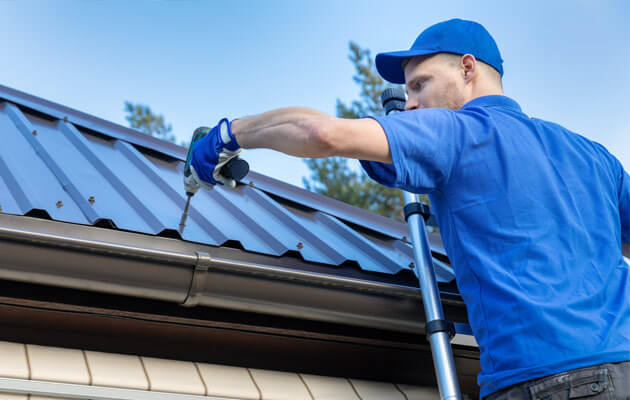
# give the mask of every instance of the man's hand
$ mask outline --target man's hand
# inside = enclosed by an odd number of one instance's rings
[[[192,144],[191,175],[185,178],[185,187],[187,192],[194,193],[198,190],[199,186],[210,188],[217,184],[225,185],[232,188],[236,186],[235,180],[222,175],[221,170],[228,162],[239,155],[242,151],[235,138],[231,130],[231,124],[229,120],[224,118],[201,139]]]

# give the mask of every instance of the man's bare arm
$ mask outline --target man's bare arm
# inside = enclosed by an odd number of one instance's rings
[[[385,133],[379,123],[370,118],[360,119],[348,119],[336,118],[312,109],[295,107],[274,110],[258,115],[233,121],[232,130],[240,146],[244,148],[267,148],[279,151],[293,156],[317,158],[332,156],[339,156],[391,163],[391,154]]]

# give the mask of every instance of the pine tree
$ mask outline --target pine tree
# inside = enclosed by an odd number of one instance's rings
[[[352,170],[348,165],[347,160],[339,157],[320,159],[310,159],[304,160],[312,172],[309,179],[303,179],[304,186],[311,191],[331,197],[349,204],[375,212],[381,215],[403,221],[402,209],[405,206],[401,190],[388,188],[371,180],[364,172],[358,173]],[[380,94],[391,85],[383,80],[377,72],[369,50],[361,48],[358,44],[350,41],[349,46],[350,53],[349,58],[355,68],[353,79],[360,87],[360,95],[359,100],[354,100],[348,105],[338,99],[336,105],[336,113],[339,118],[360,118],[366,116],[384,115],[380,102]]]
[[[125,101],[125,110],[128,114],[126,118],[131,127],[152,136],[175,143],[177,138],[172,132],[172,125],[165,122],[163,115],[158,115],[153,113],[149,106],[141,104],[134,104],[128,101]]]

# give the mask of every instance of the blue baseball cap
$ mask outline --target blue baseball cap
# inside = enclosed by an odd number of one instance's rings
[[[431,26],[423,31],[416,39],[409,50],[381,53],[377,54],[375,62],[379,74],[387,81],[398,84],[405,84],[404,71],[401,65],[404,59],[416,56],[440,53],[471,54],[477,59],[493,67],[503,76],[502,58],[496,43],[488,31],[480,23],[459,19],[451,19]]]

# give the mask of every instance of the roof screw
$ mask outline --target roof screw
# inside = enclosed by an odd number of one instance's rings
[[[408,267],[411,269],[415,269],[415,266],[413,262],[410,262]]]
[[[90,196],[88,200],[88,201],[90,204],[94,204],[95,200],[94,196]]]
[[[56,204],[57,208],[61,208],[63,205],[62,201],[60,199]]]
[[[64,122],[68,122],[68,117],[66,116],[64,116],[63,120]]]
[[[37,130],[33,130],[32,133],[35,137],[37,134]]]
[[[302,242],[298,242],[297,244],[297,248],[301,250],[303,248],[303,244]]]
[[[250,180],[248,183],[248,186],[253,187],[254,187],[254,182]]]

